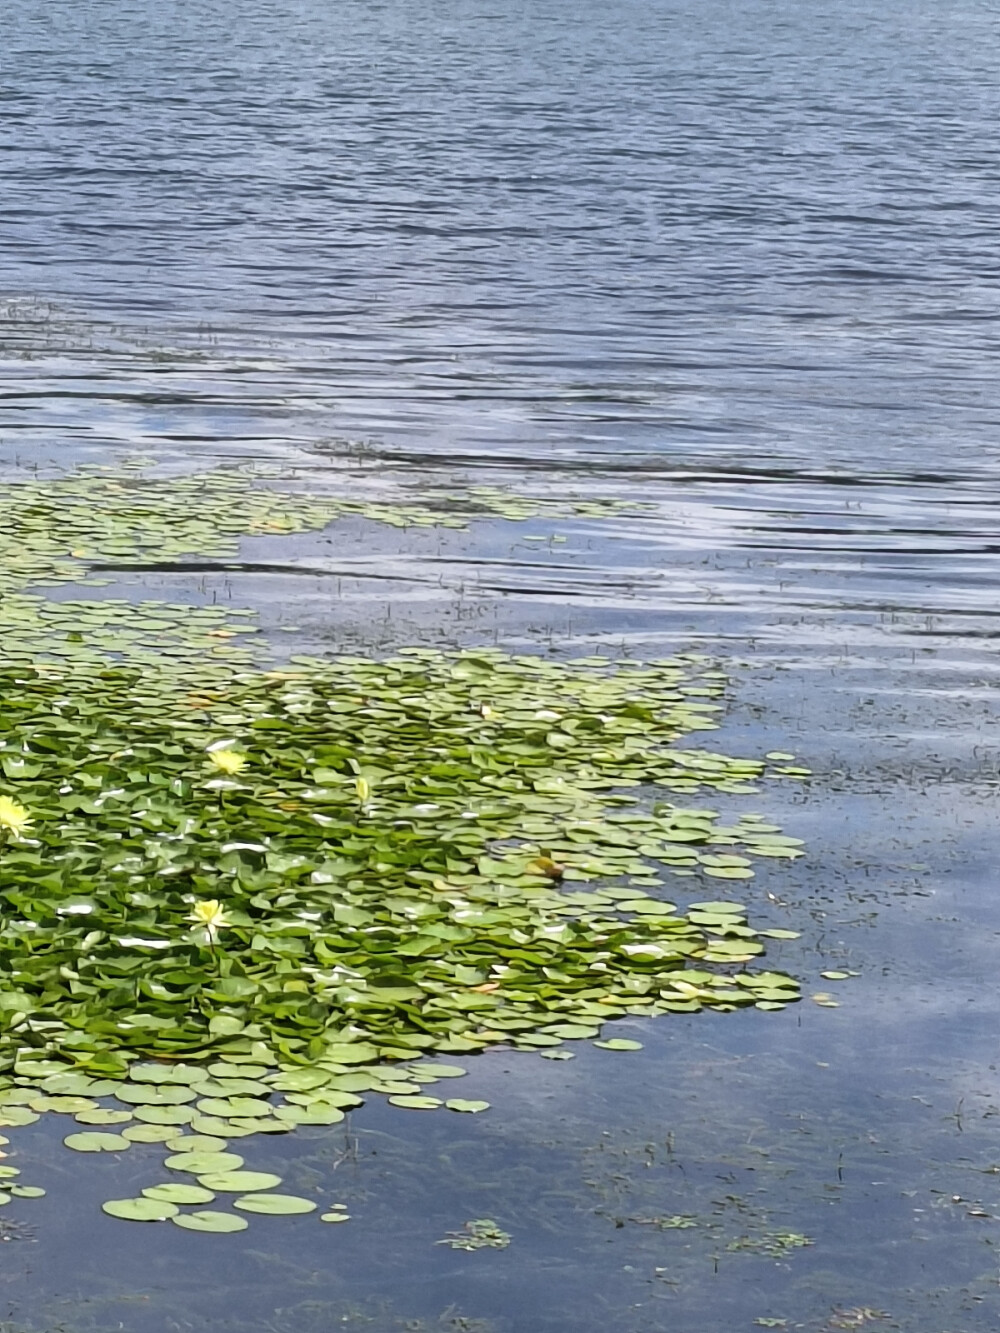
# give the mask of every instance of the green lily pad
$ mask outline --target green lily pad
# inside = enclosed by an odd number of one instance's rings
[[[275,1110],[271,1103],[262,1099],[247,1097],[234,1097],[232,1098],[209,1098],[201,1100],[198,1104],[198,1109],[201,1114],[210,1116],[247,1118],[270,1115]]]
[[[450,1064],[433,1062],[428,1061],[408,1066],[415,1077],[421,1081],[426,1077],[436,1079],[463,1077],[467,1071],[462,1067]]]
[[[159,1106],[175,1106],[194,1101],[198,1094],[196,1090],[187,1085],[146,1083],[136,1085],[124,1083],[115,1090],[115,1096],[118,1100],[137,1107],[142,1105]]]
[[[165,1140],[166,1147],[176,1154],[185,1153],[212,1153],[225,1151],[226,1140],[215,1136],[182,1133]]]
[[[296,1196],[281,1194],[248,1194],[234,1200],[234,1206],[248,1212],[272,1215],[287,1215],[308,1213],[316,1210],[317,1204],[310,1200]]]
[[[175,1217],[179,1211],[175,1204],[162,1200],[140,1197],[108,1200],[101,1206],[104,1212],[114,1217],[126,1220],[147,1222],[162,1221]]]
[[[11,1127],[24,1126],[36,1122],[39,1118],[39,1114],[25,1107],[14,1105],[0,1107],[0,1127]]]
[[[175,1126],[191,1123],[195,1117],[193,1107],[186,1105],[162,1105],[156,1104],[146,1105],[135,1105],[133,1112],[134,1118],[148,1124],[164,1126]]]
[[[142,1189],[143,1196],[149,1198],[177,1204],[194,1204],[211,1202],[215,1197],[213,1192],[203,1187],[195,1185],[178,1183],[164,1183]]]
[[[200,1135],[210,1137],[219,1137],[225,1139],[245,1137],[256,1131],[219,1117],[195,1115],[190,1122],[190,1127],[192,1131]]]
[[[122,1137],[131,1142],[150,1143],[163,1142],[176,1133],[175,1127],[144,1124],[129,1125],[121,1131]]]
[[[98,1108],[91,1110],[85,1110],[77,1113],[74,1118],[79,1124],[94,1125],[102,1125],[125,1124],[132,1121],[132,1113],[128,1111],[103,1108]]]
[[[191,1172],[198,1175],[236,1170],[243,1166],[244,1160],[241,1156],[223,1151],[185,1151],[166,1158],[164,1165],[170,1169]]]
[[[286,1106],[278,1107],[275,1113],[279,1120],[291,1126],[298,1125],[332,1125],[342,1122],[345,1118],[344,1111],[336,1107],[314,1104],[310,1106]]]
[[[489,1109],[490,1103],[486,1101],[469,1099],[450,1099],[445,1102],[446,1109],[458,1112],[474,1113],[478,1113]]]
[[[610,1038],[610,1039],[595,1041],[593,1045],[602,1049],[616,1051],[633,1051],[642,1049],[643,1043],[632,1039],[618,1038]]]
[[[437,1108],[442,1105],[441,1099],[432,1096],[414,1095],[406,1095],[404,1096],[390,1096],[388,1100],[389,1104],[407,1109],[428,1110]]]
[[[172,1219],[173,1223],[185,1229],[199,1232],[230,1233],[245,1230],[249,1225],[246,1219],[229,1213],[211,1210],[202,1210],[191,1213],[174,1215]]]
[[[132,1146],[131,1140],[122,1135],[108,1132],[90,1131],[82,1131],[66,1136],[63,1140],[64,1145],[79,1152],[119,1152],[127,1150]]]
[[[246,1170],[233,1170],[224,1172],[206,1173],[198,1177],[199,1183],[207,1189],[217,1192],[252,1192],[271,1189],[281,1183],[281,1177],[271,1173]]]
[[[68,1095],[44,1095],[35,1098],[29,1105],[32,1109],[41,1113],[50,1112],[76,1114],[80,1112],[93,1111],[99,1109],[98,1103],[88,1097]]]

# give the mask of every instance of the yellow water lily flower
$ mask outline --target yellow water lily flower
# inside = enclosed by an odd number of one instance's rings
[[[219,929],[230,927],[231,923],[227,917],[218,900],[204,900],[195,902],[188,919],[196,925],[204,928],[213,941]]]
[[[371,793],[371,789],[368,780],[361,776],[358,776],[355,782],[355,791],[360,802],[364,803],[368,801]]]
[[[240,772],[246,765],[247,761],[245,756],[232,749],[224,748],[208,752],[208,759],[219,769],[226,774],[234,775]]]
[[[6,795],[0,795],[0,828],[11,834],[16,839],[22,839],[26,829],[32,821],[27,809],[16,800]]]

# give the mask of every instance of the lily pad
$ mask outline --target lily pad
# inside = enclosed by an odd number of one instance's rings
[[[191,1231],[219,1233],[231,1233],[246,1230],[249,1224],[246,1219],[233,1214],[210,1210],[202,1210],[184,1214],[179,1213],[171,1218],[174,1224]]]
[[[223,1151],[186,1151],[167,1157],[164,1164],[170,1169],[191,1172],[198,1175],[236,1170],[243,1166],[244,1160],[241,1156]]]
[[[445,1102],[447,1109],[458,1112],[473,1113],[478,1113],[489,1109],[490,1105],[488,1101],[469,1099],[450,1099]]]
[[[67,1135],[62,1142],[68,1147],[80,1152],[120,1152],[129,1149],[132,1145],[131,1140],[123,1135],[108,1132],[90,1131],[83,1131]]]
[[[176,1216],[179,1210],[174,1204],[164,1200],[140,1197],[108,1200],[102,1206],[102,1210],[113,1217],[133,1221],[151,1222],[167,1220]]]
[[[316,1210],[317,1204],[313,1201],[301,1197],[284,1194],[248,1194],[234,1200],[234,1207],[251,1212],[272,1215],[288,1215],[309,1213]]]
[[[271,1173],[248,1170],[233,1170],[224,1172],[206,1173],[198,1177],[199,1183],[207,1189],[217,1192],[252,1192],[274,1188],[281,1183],[281,1177]]]
[[[203,1187],[195,1185],[178,1183],[164,1183],[142,1189],[142,1193],[144,1197],[177,1204],[194,1204],[211,1202],[215,1197],[213,1192]]]

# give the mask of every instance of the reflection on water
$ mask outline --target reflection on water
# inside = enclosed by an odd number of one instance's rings
[[[225,568],[119,569],[108,591],[257,605],[277,651],[496,641],[551,652],[582,641],[637,655],[705,645],[736,669],[724,748],[794,749],[818,776],[782,810],[777,791],[759,798],[812,853],[753,881],[754,915],[803,932],[775,956],[841,1005],[639,1024],[643,1052],[623,1057],[587,1047],[566,1063],[495,1051],[476,1061],[468,1094],[494,1103],[487,1117],[407,1117],[370,1105],[340,1128],[264,1144],[292,1188],[341,1181],[351,1225],[325,1228],[283,1219],[208,1244],[173,1229],[129,1230],[98,1213],[99,1200],[143,1183],[148,1162],[67,1162],[42,1124],[19,1132],[16,1151],[51,1195],[30,1213],[5,1209],[5,1299],[14,1328],[65,1329],[551,1333],[780,1327],[970,1333],[996,1327],[998,1189],[993,810],[997,779],[997,308],[993,283],[997,15],[979,0],[836,0],[820,10],[772,0],[555,5],[218,0],[199,5],[56,0],[8,7],[0,62],[3,288],[0,304],[0,471],[5,478],[140,452],[168,470],[269,459],[308,489],[380,497],[485,484],[551,497],[616,497],[635,506],[616,518],[474,522],[467,531],[384,529],[354,518],[306,538],[253,538]],[[473,1217],[493,1217],[514,1237],[509,1250],[462,1254],[434,1242]]]

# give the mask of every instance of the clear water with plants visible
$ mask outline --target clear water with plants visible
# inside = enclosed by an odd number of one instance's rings
[[[267,1333],[623,1333],[754,1328],[979,1333],[995,1328],[1000,1235],[993,827],[997,780],[995,328],[989,245],[996,164],[995,14],[980,4],[837,0],[819,13],[778,0],[565,6],[219,0],[197,7],[60,0],[7,13],[0,64],[4,177],[0,374],[0,1233],[5,1244],[4,1332]]]

